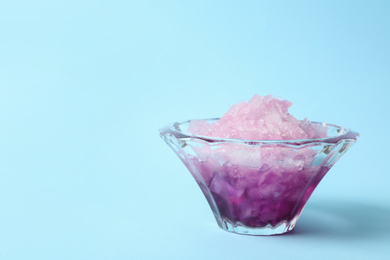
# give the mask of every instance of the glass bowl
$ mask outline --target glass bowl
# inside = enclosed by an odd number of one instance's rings
[[[357,140],[359,134],[346,128],[326,123],[309,122],[313,124],[319,124],[328,128],[327,137],[314,139],[290,140],[249,140],[218,138],[189,134],[188,129],[190,120],[180,123],[175,123],[160,129],[160,135],[186,166],[198,184],[209,204],[219,226],[226,231],[240,234],[257,235],[269,235],[282,234],[293,229],[307,201],[314,190],[324,176],[337,161]],[[204,119],[205,122],[212,123],[220,118]]]

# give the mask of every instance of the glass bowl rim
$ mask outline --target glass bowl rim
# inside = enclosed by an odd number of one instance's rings
[[[345,140],[356,141],[360,134],[348,128],[324,122],[307,121],[312,124],[320,124],[324,126],[328,126],[333,127],[340,129],[341,134],[321,138],[305,139],[276,140],[258,140],[242,139],[226,138],[222,138],[200,135],[185,133],[180,130],[179,126],[190,122],[194,120],[198,120],[203,121],[219,120],[219,118],[211,118],[207,119],[193,119],[180,122],[172,123],[165,127],[159,129],[161,136],[169,134],[174,136],[179,139],[198,139],[204,141],[208,143],[243,143],[251,145],[268,144],[283,144],[300,145],[314,143],[328,143],[332,144],[337,143],[341,140]]]

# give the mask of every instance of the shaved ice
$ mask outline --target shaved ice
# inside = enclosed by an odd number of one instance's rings
[[[243,139],[250,140],[292,140],[322,138],[327,136],[327,128],[319,125],[311,124],[307,119],[303,120],[299,120],[287,112],[292,103],[290,101],[278,99],[270,95],[266,96],[260,96],[256,95],[248,102],[244,101],[231,107],[227,113],[217,121],[210,124],[202,120],[192,120],[189,127],[189,133],[198,135],[221,138]]]
[[[282,225],[287,225],[292,229],[295,220],[299,215],[314,189],[330,167],[325,164],[321,165],[316,163],[315,157],[319,151],[319,147],[310,145],[297,148],[279,143],[267,143],[260,145],[243,145],[242,143],[226,142],[207,145],[194,145],[192,149],[196,155],[185,162],[207,197],[207,192],[210,192],[223,223],[234,227],[241,226],[253,228],[270,226],[275,227]],[[242,102],[232,106],[227,113],[218,120],[212,122],[205,120],[192,120],[189,124],[188,133],[208,137],[252,140],[297,140],[327,137],[328,128],[319,124],[314,124],[306,119],[300,121],[288,113],[291,102],[268,96],[263,97],[256,95],[248,102]]]

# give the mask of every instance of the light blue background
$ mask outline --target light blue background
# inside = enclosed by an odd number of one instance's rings
[[[15,1],[0,2],[0,260],[29,259],[260,259],[388,259],[390,239],[389,143],[390,53],[390,1],[53,1]],[[347,126],[361,133],[361,137],[355,145],[334,167],[315,191],[293,232],[287,235],[270,237],[239,236],[219,229],[203,196],[185,167],[158,136],[158,128],[174,121],[221,116],[232,104],[251,98],[253,94],[279,96],[294,103],[291,113],[297,117]]]

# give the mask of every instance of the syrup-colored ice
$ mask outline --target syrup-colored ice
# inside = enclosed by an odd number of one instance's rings
[[[201,120],[193,120],[190,125],[189,132],[193,134],[214,137],[253,140],[288,140],[309,139],[326,137],[327,129],[321,126],[311,124],[307,119],[303,120],[299,120],[287,112],[292,103],[290,101],[278,99],[270,95],[266,96],[261,96],[255,95],[248,103],[244,101],[231,107],[229,111],[216,122],[209,124]]]
[[[205,145],[201,143],[192,149],[196,154],[186,164],[194,175],[207,198],[209,190],[216,205],[221,218],[234,226],[239,225],[249,227],[279,226],[283,223],[292,223],[299,215],[309,197],[321,179],[329,169],[328,165],[317,164],[315,158],[319,148],[316,144],[299,147],[277,143],[270,143],[258,145],[250,145],[237,142],[224,142]],[[327,128],[320,125],[311,124],[308,120],[298,120],[288,113],[288,108],[293,104],[289,101],[277,99],[270,96],[261,97],[256,95],[248,103],[243,102],[233,106],[220,120],[210,123],[200,120],[191,121],[189,128],[189,133],[205,136],[251,140],[291,140],[321,138],[327,136]]]

